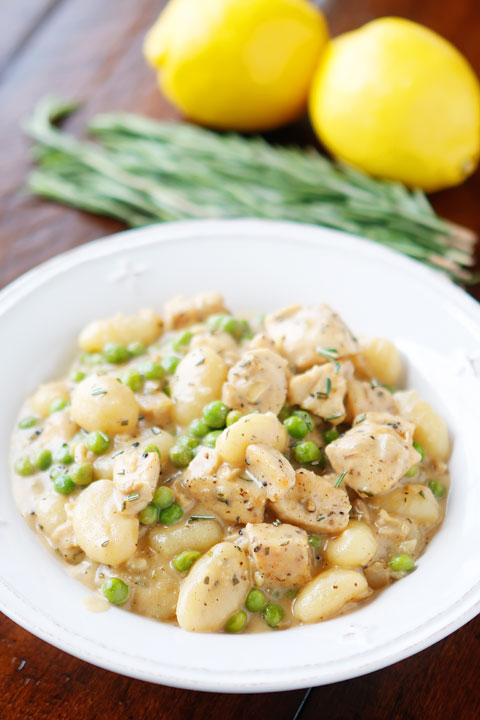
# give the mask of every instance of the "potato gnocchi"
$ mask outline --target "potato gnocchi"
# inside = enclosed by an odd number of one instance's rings
[[[14,495],[22,515],[76,577],[117,606],[160,621],[174,622],[186,631],[239,633],[276,630],[326,620],[352,609],[410,573],[443,519],[449,485],[447,464],[451,449],[447,426],[437,413],[415,391],[402,388],[404,369],[400,353],[387,338],[356,338],[339,315],[326,304],[306,307],[294,305],[251,321],[229,313],[220,294],[209,292],[190,299],[180,296],[168,302],[162,313],[150,308],[93,321],[79,333],[79,350],[67,376],[40,386],[23,406],[12,439],[12,471]]]

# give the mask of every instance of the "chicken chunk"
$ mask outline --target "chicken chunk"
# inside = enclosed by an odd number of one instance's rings
[[[326,453],[334,470],[339,473],[347,473],[343,481],[363,496],[372,496],[389,490],[407,473],[410,468],[421,460],[421,455],[412,447],[414,425],[399,416],[383,413],[370,412],[356,418],[356,424],[342,436],[327,446]]]
[[[261,486],[265,487],[267,498],[274,502],[280,499],[295,483],[295,472],[292,466],[282,453],[275,449],[262,444],[252,444],[247,447],[245,458],[245,462],[249,472],[258,482]]]
[[[163,425],[169,424],[171,421],[172,410],[174,403],[164,392],[154,392],[152,393],[137,393],[136,397],[140,410],[140,414],[156,424]]]
[[[347,411],[347,418],[351,421],[358,415],[368,412],[388,413],[395,414],[397,410],[391,393],[383,387],[368,382],[360,381],[352,378],[347,381],[347,394],[345,403]]]
[[[161,467],[158,453],[133,451],[134,452],[123,453],[114,458],[113,465],[113,481],[115,488],[115,499],[118,506],[123,515],[135,515],[147,506],[152,499],[159,479]]]
[[[240,359],[228,372],[227,381],[223,385],[222,400],[228,407],[246,412],[256,410],[262,413],[270,411],[275,415],[279,413],[285,402],[287,393],[287,385],[286,376],[287,364],[286,360],[270,349],[256,349],[245,352]]]
[[[195,333],[190,343],[190,349],[192,350],[198,347],[202,347],[206,346],[218,354],[226,364],[230,367],[238,361],[240,355],[238,346],[234,338],[229,333],[218,330],[213,333],[203,332]]]
[[[176,296],[166,303],[164,310],[165,324],[168,330],[178,329],[203,320],[213,313],[218,313],[227,312],[224,306],[224,299],[218,292],[205,292],[188,299],[181,295]]]
[[[315,306],[305,307],[298,305],[288,307],[276,313],[268,315],[265,320],[265,329],[267,336],[274,341],[277,352],[286,357],[290,364],[301,370],[307,369],[313,365],[325,363],[329,360],[317,350],[321,348],[328,350],[336,359],[348,356],[358,352],[359,348],[358,342],[338,314],[325,304]]]
[[[311,579],[310,555],[307,532],[291,525],[285,524],[277,526],[267,523],[252,524],[248,523],[245,529],[245,533],[258,578],[257,583],[268,587],[287,586],[291,587],[305,584]]]
[[[346,413],[344,403],[344,399],[347,388],[347,379],[353,375],[353,365],[349,360],[336,366],[332,363],[321,365],[315,365],[304,373],[293,376],[289,382],[289,402],[310,411],[336,425],[344,421]]]
[[[302,527],[311,532],[320,533],[335,533],[343,531],[348,525],[351,506],[347,493],[343,487],[333,487],[337,475],[319,476],[309,470],[301,469],[296,472],[296,483],[281,499],[271,505],[273,511],[282,521],[293,523]]]
[[[255,523],[263,521],[267,496],[264,488],[251,479],[241,475],[241,469],[226,463],[222,463],[220,456],[215,449],[204,448],[197,455],[184,472],[183,485],[190,495],[226,521],[241,523],[253,522]]]

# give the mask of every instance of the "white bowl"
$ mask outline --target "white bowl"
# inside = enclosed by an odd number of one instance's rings
[[[57,647],[94,664],[133,677],[179,687],[213,691],[244,692],[284,690],[333,682],[367,673],[411,655],[446,636],[473,617],[480,607],[479,521],[480,413],[480,306],[441,275],[375,244],[329,230],[287,223],[242,221],[204,221],[153,226],[120,234],[70,251],[26,274],[0,293],[0,335],[2,339],[2,384],[0,455],[2,482],[0,490],[0,608],[21,626]],[[237,636],[194,634],[114,608],[102,615],[88,612],[81,600],[91,593],[66,574],[58,562],[47,552],[17,512],[12,498],[7,463],[9,436],[21,402],[42,381],[58,376],[71,357],[77,332],[88,320],[120,310],[131,311],[142,306],[158,307],[175,293],[191,294],[208,288],[222,291],[233,311],[267,311],[293,302],[310,303],[325,300],[338,310],[355,332],[390,337],[408,358],[408,386],[417,388],[447,420],[455,446],[451,460],[452,486],[445,523],[419,561],[417,571],[384,591],[374,601],[349,614],[327,622],[278,632]]]

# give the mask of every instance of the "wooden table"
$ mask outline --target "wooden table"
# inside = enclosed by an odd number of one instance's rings
[[[78,128],[86,118],[97,111],[119,109],[142,112],[160,118],[173,118],[177,115],[156,90],[153,74],[146,68],[140,52],[142,37],[164,3],[159,0],[3,0],[0,5],[2,40],[0,47],[0,100],[3,146],[0,185],[0,287],[40,262],[64,250],[120,229],[120,224],[29,198],[21,191],[28,165],[27,145],[19,130],[20,119],[28,114],[37,98],[47,93],[85,100],[84,108],[70,124]],[[314,689],[261,695],[224,695],[177,690],[130,679],[90,666],[40,641],[5,617],[0,615],[0,720],[60,720],[74,716],[78,720],[106,717],[118,720],[144,718],[250,718],[356,720],[400,719],[405,720],[473,720],[480,717],[480,694],[478,684],[480,617],[426,651],[400,663],[360,678]],[[477,0],[332,0],[323,4],[333,35],[383,15],[401,15],[424,23],[456,43],[480,74],[480,6]],[[437,194],[433,202],[440,214],[480,232],[480,178],[478,173],[460,188]],[[305,122],[276,134],[279,139],[287,138],[301,141],[310,136]],[[480,300],[479,287],[473,294]]]

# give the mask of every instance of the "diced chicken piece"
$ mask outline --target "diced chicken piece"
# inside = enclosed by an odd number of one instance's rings
[[[219,355],[229,367],[233,365],[238,361],[240,355],[238,346],[234,338],[229,333],[218,330],[213,333],[195,333],[188,347],[192,350],[198,347],[208,347]]]
[[[72,439],[79,429],[77,423],[72,419],[69,406],[60,412],[56,412],[46,419],[44,424],[43,431],[38,438],[38,442],[40,446],[44,446],[51,442],[58,442],[58,438],[62,438],[64,442]]]
[[[348,525],[351,506],[348,495],[343,487],[334,487],[334,483],[337,479],[336,475],[319,476],[309,470],[301,469],[296,472],[296,483],[280,500],[272,504],[271,508],[282,521],[292,523],[300,526],[311,532],[318,533],[335,533],[343,531]]]
[[[245,529],[245,533],[256,570],[261,578],[260,583],[268,587],[285,586],[291,587],[303,585],[311,579],[310,555],[307,532],[291,525],[285,524],[277,526],[267,523],[252,524],[248,523]]]
[[[241,475],[241,469],[226,463],[221,464],[221,459],[216,449],[204,448],[197,455],[184,472],[183,485],[190,495],[226,521],[240,523],[255,522],[263,522],[265,507],[267,498],[265,490],[254,481]]]
[[[254,335],[248,343],[248,349],[254,350],[255,349],[264,349],[275,350],[275,344],[272,339],[267,336],[263,331]]]
[[[166,303],[164,310],[165,324],[168,330],[178,329],[203,320],[213,313],[218,313],[227,312],[224,305],[224,299],[218,292],[205,292],[197,295],[189,299],[179,294]]]
[[[357,423],[343,435],[326,447],[326,453],[334,470],[339,473],[347,473],[343,481],[363,496],[372,496],[389,490],[407,473],[410,468],[421,460],[421,455],[412,447],[414,425],[399,416],[383,413],[370,412],[357,418]]]
[[[299,370],[304,370],[315,364],[325,363],[329,360],[317,350],[322,348],[330,352],[335,359],[345,357],[357,353],[359,349],[358,342],[338,314],[325,304],[315,306],[305,307],[298,305],[288,307],[276,313],[268,315],[265,320],[265,329],[267,336],[273,340],[277,351],[288,359],[289,363]]]
[[[322,365],[315,365],[304,373],[293,376],[289,382],[289,402],[312,412],[335,425],[344,421],[346,413],[344,403],[344,399],[347,388],[347,379],[353,375],[353,364],[349,361],[337,364],[329,363]]]
[[[159,455],[155,452],[148,452],[132,451],[134,452],[123,453],[114,458],[113,465],[113,481],[115,488],[115,499],[121,513],[125,515],[134,515],[144,509],[151,500],[158,482],[161,468]]]
[[[161,425],[165,425],[171,423],[171,416],[174,403],[164,392],[155,392],[150,394],[138,393],[135,396],[140,409],[140,414],[156,424]]]
[[[345,403],[347,411],[347,417],[350,422],[358,415],[368,412],[390,413],[394,415],[397,411],[392,394],[385,388],[368,382],[360,381],[352,378],[347,381],[347,395]]]
[[[274,502],[280,499],[295,483],[295,472],[292,466],[282,453],[275,449],[262,444],[252,444],[247,447],[245,458],[245,462],[249,471],[259,483],[261,486],[265,487],[267,498]]]
[[[245,352],[240,359],[228,372],[227,381],[223,385],[222,400],[228,407],[246,412],[256,410],[262,413],[270,411],[277,416],[286,401],[287,387],[286,375],[287,365],[286,360],[270,349],[258,349]]]

